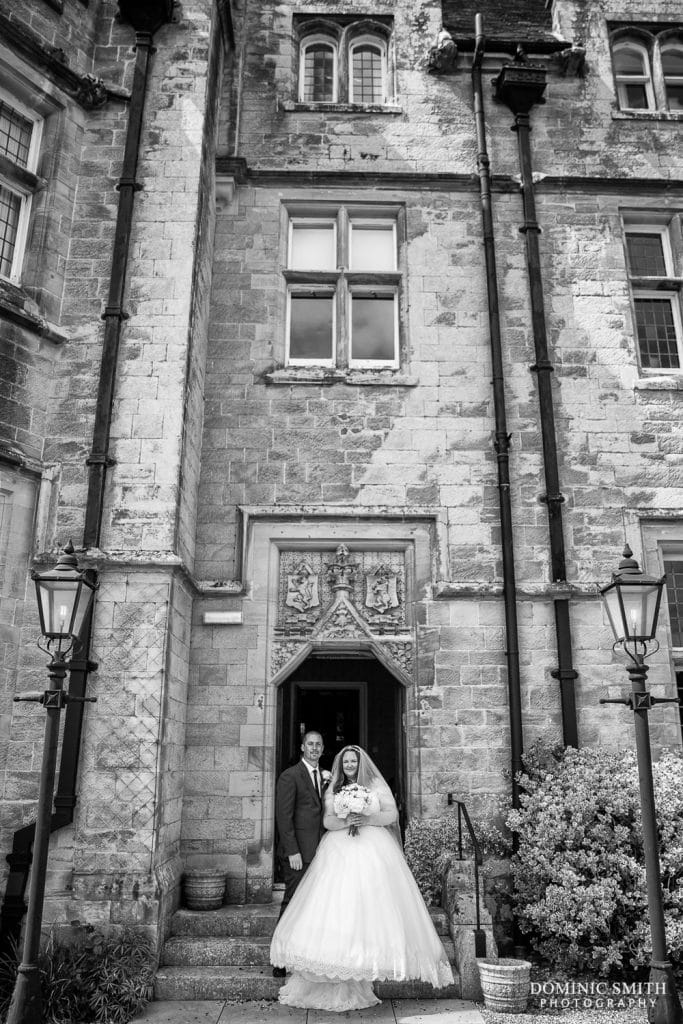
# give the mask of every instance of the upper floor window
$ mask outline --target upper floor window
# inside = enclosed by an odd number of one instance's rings
[[[349,17],[322,18],[318,16],[300,16],[295,23],[299,41],[299,66],[297,100],[304,103],[330,103],[368,105],[382,105],[388,103],[392,95],[390,61],[391,19],[359,21]]]
[[[665,96],[669,110],[683,110],[683,40],[679,40],[665,43],[661,48],[661,58]]]
[[[683,557],[664,556],[664,571],[666,575],[666,595],[668,606],[671,634],[672,647],[683,649]]]
[[[291,366],[392,369],[399,367],[399,309],[403,279],[398,260],[398,210],[394,207],[345,206],[289,210],[286,277],[287,283],[286,363]]]
[[[683,363],[683,328],[681,319],[680,296],[681,277],[676,273],[680,266],[679,232],[676,232],[676,249],[673,240],[675,222],[662,223],[655,218],[646,222],[640,214],[637,221],[625,221],[625,232],[628,274],[641,368],[645,370],[680,370]]]
[[[616,28],[611,37],[612,61],[618,102],[621,110],[660,112],[683,112],[683,28],[667,27],[661,31],[654,31],[652,26],[634,26]]]
[[[338,53],[336,44],[324,38],[315,37],[307,40],[302,47],[300,67],[301,75],[299,94],[301,100],[305,102],[335,102],[337,97],[337,69]]]
[[[13,281],[19,280],[27,233],[31,199],[37,183],[34,172],[37,167],[41,122],[13,101],[5,94],[0,91],[0,276]]]
[[[683,735],[683,660],[682,656],[683,652],[683,554],[679,553],[664,553],[663,560],[663,565],[666,578],[666,592],[665,597],[667,601],[671,634],[671,640],[674,666],[679,702],[679,713],[682,737]]]
[[[351,44],[350,51],[350,59],[351,71],[349,78],[349,98],[352,103],[379,104],[384,103],[386,96],[386,45],[382,42],[369,36]]]

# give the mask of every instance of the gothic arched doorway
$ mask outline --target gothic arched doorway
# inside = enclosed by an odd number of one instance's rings
[[[404,731],[405,687],[375,657],[328,657],[312,655],[302,662],[279,687],[277,725],[277,774],[299,759],[302,735],[312,728],[322,733],[325,749],[321,763],[323,768],[330,768],[335,754],[347,744],[356,743],[366,749],[387,780],[395,796],[403,825],[406,792]]]

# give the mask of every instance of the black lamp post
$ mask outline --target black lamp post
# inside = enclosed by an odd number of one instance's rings
[[[69,541],[54,568],[43,573],[31,572],[36,585],[41,631],[47,642],[46,647],[38,646],[52,657],[48,666],[49,688],[43,692],[18,693],[13,700],[40,702],[46,709],[46,719],[42,760],[23,953],[7,1018],[7,1024],[40,1024],[42,1015],[40,978],[38,964],[54,784],[61,709],[70,699],[63,686],[68,666],[67,658],[73,646],[79,643],[78,637],[98,586],[94,573],[89,570],[79,570],[73,547]]]
[[[652,760],[647,713],[654,704],[676,702],[676,698],[656,698],[651,696],[646,684],[648,668],[644,658],[657,650],[659,645],[655,638],[658,617],[665,577],[657,578],[643,572],[626,544],[621,562],[610,583],[601,590],[615,639],[614,648],[621,646],[632,661],[626,666],[633,686],[629,697],[616,700],[601,700],[600,703],[624,703],[634,711],[636,749],[640,791],[643,840],[652,950],[650,973],[650,997],[655,999],[648,1012],[648,1019],[654,1024],[681,1024],[683,1013],[677,992],[671,964],[667,955],[652,771]],[[648,643],[655,645],[649,650]]]

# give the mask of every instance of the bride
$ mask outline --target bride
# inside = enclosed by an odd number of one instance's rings
[[[341,1011],[369,1007],[380,1002],[373,992],[372,981],[421,979],[439,988],[454,982],[450,964],[401,849],[397,808],[389,787],[369,756],[358,746],[347,746],[335,757],[330,782],[324,796],[324,826],[327,831],[288,908],[275,929],[271,945],[271,964],[287,968],[293,973],[279,993],[280,1002],[290,1006]],[[341,806],[350,791],[341,791],[353,782],[369,791],[362,814]]]

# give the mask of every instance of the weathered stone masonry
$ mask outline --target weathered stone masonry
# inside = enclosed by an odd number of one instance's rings
[[[553,600],[570,600],[579,743],[614,746],[632,742],[624,708],[598,706],[599,697],[620,695],[626,682],[596,596],[628,539],[643,567],[659,572],[662,552],[683,544],[680,373],[644,373],[639,369],[623,237],[625,217],[667,219],[682,267],[680,114],[634,115],[618,110],[607,35],[611,20],[673,23],[681,14],[672,0],[644,12],[638,0],[542,3],[385,0],[307,0],[246,4],[191,0],[155,31],[137,176],[100,546],[81,555],[101,573],[90,656],[100,665],[88,686],[99,702],[86,708],[74,821],[52,837],[45,925],[78,921],[143,924],[163,939],[187,866],[220,864],[229,873],[228,901],[268,902],[273,896],[273,786],[307,696],[332,684],[375,694],[375,740],[396,745],[406,818],[446,813],[449,792],[486,818],[509,788],[510,736],[488,311],[470,74],[475,7],[490,39],[483,66],[508,421],[524,741],[562,736]],[[26,0],[19,12],[0,1],[0,18],[30,35],[0,41],[0,85],[15,85],[44,119],[44,143],[21,281],[0,281],[2,402],[0,406],[0,640],[3,671],[0,698],[0,845],[9,851],[13,833],[34,815],[43,721],[36,706],[12,704],[13,692],[45,685],[33,595],[26,583],[31,563],[47,564],[70,536],[80,542],[116,213],[136,37],[109,0],[94,9],[66,0],[63,13],[39,0]],[[285,366],[288,211],[354,206],[391,208],[396,218],[401,287],[401,366],[392,372]],[[490,81],[514,54],[515,32],[547,70],[546,103],[533,108],[531,140],[568,568],[561,586],[551,580],[542,454],[516,140],[509,108],[494,102]],[[298,102],[297,27],[308,17],[389,21],[392,94],[371,109]],[[671,693],[676,659],[665,609],[649,682],[659,694]],[[453,74],[428,74],[428,55],[443,20],[460,46]],[[314,576],[319,604],[287,605],[288,586],[302,562]],[[398,589],[381,610],[366,604],[367,576],[383,565]],[[675,710],[652,714],[654,746],[681,746]],[[343,547],[358,567],[350,591],[333,591],[327,575]],[[101,77],[107,88],[94,108],[76,99],[72,75]],[[556,41],[585,46],[585,75],[565,74]],[[339,592],[349,598],[338,621],[325,624]],[[60,72],[54,46],[69,58]]]

